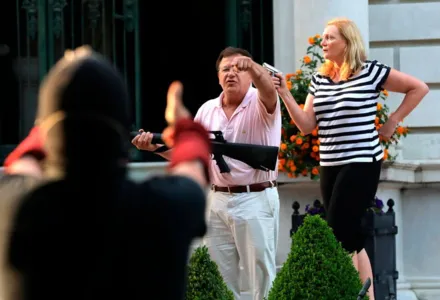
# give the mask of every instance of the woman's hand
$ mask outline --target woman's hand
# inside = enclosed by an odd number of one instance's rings
[[[272,76],[272,80],[278,93],[280,94],[283,92],[288,92],[287,85],[282,73],[277,73]]]
[[[386,140],[390,139],[395,132],[396,129],[398,125],[399,121],[391,114],[387,121],[384,124],[379,130],[379,134]]]

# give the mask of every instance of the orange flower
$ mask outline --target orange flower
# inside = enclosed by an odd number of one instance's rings
[[[290,90],[292,89],[292,83],[290,80],[286,82],[286,85],[289,91]]]
[[[304,149],[308,149],[310,146],[310,144],[308,143],[304,143],[303,146]]]
[[[296,142],[297,145],[301,145],[303,142],[304,141],[300,138],[298,138],[297,137]]]
[[[317,129],[313,129],[315,130],[312,130],[311,134],[314,136],[317,136],[318,134],[318,133]]]
[[[311,62],[311,58],[308,56],[304,56],[304,58],[303,59],[305,64],[309,64]]]
[[[382,104],[381,103],[377,103],[377,110],[381,110],[382,108]]]
[[[312,147],[312,151],[314,152],[318,152],[319,151],[319,147],[315,145],[315,146]]]
[[[315,37],[315,39],[319,39],[321,36],[318,34],[316,34]]]
[[[309,44],[312,45],[315,43],[315,38],[313,37],[309,37],[308,40]]]
[[[389,94],[387,90],[385,89],[384,88],[383,93],[387,98]]]
[[[290,141],[293,142],[295,141],[296,137],[296,135],[292,135],[291,137],[290,135]]]
[[[293,73],[289,73],[287,74],[286,74],[285,78],[288,82],[289,81],[291,77],[295,76],[295,74]]]
[[[302,110],[304,110],[304,104],[301,104],[299,105]]]
[[[378,125],[380,121],[380,120],[377,116],[375,119],[375,125]]]
[[[404,128],[401,126],[399,126],[396,130],[398,134],[404,134],[405,132],[405,128]]]
[[[299,68],[296,72],[296,75],[301,75],[302,74],[302,70],[300,69]]]
[[[384,149],[384,160],[387,160],[389,155],[388,154],[388,149]]]
[[[319,169],[317,167],[313,167],[312,172],[313,175],[318,175],[319,173]]]
[[[283,152],[284,151],[287,149],[287,145],[284,143],[283,142],[280,146],[280,148]]]

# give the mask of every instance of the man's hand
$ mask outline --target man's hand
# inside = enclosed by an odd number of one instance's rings
[[[151,143],[153,136],[153,134],[149,132],[145,132],[142,128],[141,130],[140,128],[139,133],[136,137],[133,138],[132,143],[138,150],[154,151],[162,145],[153,144]]]
[[[243,71],[247,71],[251,68],[252,68],[255,63],[250,57],[244,56],[238,56],[234,58],[231,63],[232,67],[236,69],[236,71],[240,72]]]

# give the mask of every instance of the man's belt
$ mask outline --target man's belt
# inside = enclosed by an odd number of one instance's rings
[[[211,189],[216,192],[238,193],[251,192],[259,192],[264,190],[267,188],[276,187],[277,185],[276,181],[267,181],[265,182],[248,185],[242,186],[236,186],[222,187],[214,185],[211,186]]]

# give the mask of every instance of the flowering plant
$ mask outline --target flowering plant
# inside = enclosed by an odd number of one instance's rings
[[[314,200],[313,205],[307,204],[305,207],[305,214],[314,215],[320,215],[325,218],[325,210],[324,205],[318,200]],[[370,207],[369,208],[369,209],[378,214],[382,214],[383,212],[384,204],[383,200],[382,200],[376,196],[372,202]]]
[[[282,118],[281,141],[279,155],[279,162],[278,169],[282,172],[286,172],[288,177],[293,178],[300,176],[309,176],[313,179],[319,179],[319,163],[320,159],[319,152],[318,128],[316,127],[311,134],[304,135],[291,119],[283,102],[280,99]],[[301,59],[301,67],[294,73],[287,74],[286,77],[287,86],[294,98],[301,108],[304,108],[312,75],[317,69],[318,63],[322,63],[325,61],[321,54],[322,48],[321,43],[322,39],[319,34],[308,39],[310,45],[307,49],[306,55]],[[384,150],[384,160],[395,161],[396,155],[390,155],[389,148],[393,143],[396,145],[401,137],[406,137],[408,132],[408,128],[399,125],[391,138],[385,141],[380,135],[380,142]],[[377,131],[388,119],[389,108],[385,104],[377,103],[377,113],[375,121]],[[385,100],[388,96],[388,91],[383,90],[380,95],[381,100]]]
[[[376,196],[373,202],[371,207],[369,208],[372,210],[376,213],[380,213],[379,214],[383,213],[384,204],[382,200]]]
[[[312,206],[309,204],[308,203],[305,207],[305,213],[307,214],[314,215],[318,214],[322,216],[325,216],[325,210],[323,205],[319,200],[315,200]]]

